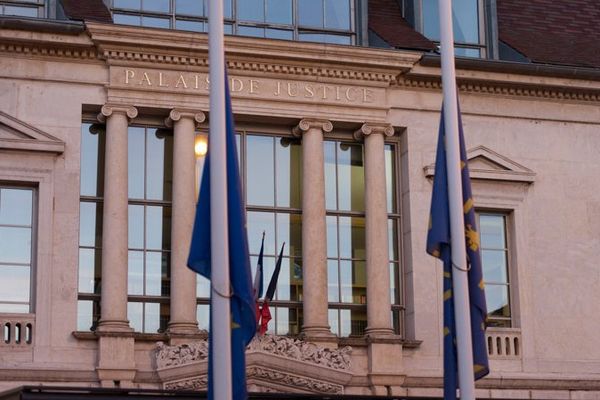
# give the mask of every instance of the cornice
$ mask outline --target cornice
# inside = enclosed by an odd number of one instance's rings
[[[420,58],[420,53],[396,51],[314,43],[296,42],[228,36],[225,40],[227,63],[229,70],[250,73],[302,76],[317,79],[321,78],[370,82],[375,82],[385,87],[395,80],[399,72],[408,71]],[[87,29],[92,41],[96,44],[102,57],[112,64],[135,63],[155,63],[166,65],[192,67],[203,69],[208,68],[208,42],[206,34],[159,29],[88,23]]]
[[[570,86],[547,83],[539,83],[535,82],[535,76],[530,77],[530,82],[524,82],[523,79],[513,80],[506,78],[506,74],[503,74],[504,80],[500,81],[497,79],[485,79],[474,77],[460,77],[460,71],[457,70],[457,83],[459,91],[464,93],[468,93],[537,98],[591,102],[596,102],[600,101],[600,87],[596,88],[587,86],[584,82],[577,86]],[[395,84],[398,87],[413,89],[428,89],[441,91],[442,88],[440,75],[431,75],[409,74],[398,78]]]
[[[0,31],[0,52],[6,53],[19,54],[25,56],[35,56],[57,58],[66,58],[88,60],[94,60],[98,59],[98,54],[93,44],[85,33],[75,36],[71,34],[50,33],[44,32],[29,32],[18,30],[4,29]]]

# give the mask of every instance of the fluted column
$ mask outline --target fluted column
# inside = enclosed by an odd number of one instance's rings
[[[204,113],[190,110],[183,110],[173,109],[165,121],[166,125],[174,128],[173,163],[172,218],[171,239],[171,286],[169,331],[173,337],[179,334],[192,334],[198,331],[196,312],[196,274],[186,266],[194,220],[196,195],[195,168],[196,163],[194,150],[196,125],[204,121],[205,117]]]
[[[104,105],[98,118],[102,121],[106,121],[106,134],[105,157],[103,214],[101,305],[101,316],[98,328],[100,331],[131,330],[127,317],[128,240],[128,120],[137,117],[137,109],[133,107]]]
[[[366,334],[373,336],[393,334],[391,317],[390,282],[388,244],[388,223],[386,189],[384,136],[392,136],[394,132],[393,127],[388,124],[365,124],[353,134],[357,140],[364,138],[365,170],[365,202],[366,224],[366,235],[367,301],[367,323]]]
[[[302,248],[303,282],[303,311],[304,321],[302,329],[304,336],[309,340],[317,342],[322,341],[330,341],[333,337],[328,322],[327,269],[326,219],[323,138],[324,132],[331,132],[333,127],[330,121],[313,119],[303,119],[294,130],[295,136],[302,136]]]

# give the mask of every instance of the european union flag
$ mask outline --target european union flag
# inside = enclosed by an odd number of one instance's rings
[[[450,224],[447,171],[446,166],[445,133],[443,114],[440,123],[431,206],[430,223],[427,240],[427,252],[443,261],[444,269],[444,278],[443,282],[444,300],[444,400],[455,400],[458,383],[458,375],[455,320],[453,296]],[[471,326],[475,380],[482,378],[489,373],[489,368],[485,338],[485,323],[487,316],[479,242],[468,167],[461,119],[459,110],[458,117],[462,191],[466,247],[467,255]]]
[[[229,273],[232,295],[230,300],[231,314],[231,324],[232,380],[233,384],[232,393],[234,399],[247,399],[245,375],[245,349],[253,337],[257,329],[256,315],[245,220],[245,211],[243,201],[237,156],[231,102],[227,80],[225,84],[226,128],[226,151],[227,189],[228,197],[227,202],[229,254],[230,267]],[[205,161],[188,262],[188,267],[209,279],[211,278],[211,237],[210,214],[210,163],[208,154]],[[216,351],[211,347],[213,330],[210,328],[209,343],[209,398],[213,399],[212,386],[212,358]]]

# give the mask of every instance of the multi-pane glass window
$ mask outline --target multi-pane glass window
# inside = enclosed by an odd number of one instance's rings
[[[224,0],[225,33],[247,36],[328,43],[347,44],[355,43],[356,30],[355,23],[355,0]],[[115,23],[122,24],[177,29],[201,32],[208,32],[208,9],[206,0],[112,0],[113,19]]]
[[[507,238],[506,231],[506,215],[499,213],[478,212],[479,223],[481,251],[486,300],[488,311],[488,325],[499,327],[511,327],[510,287],[509,272]]]
[[[32,250],[34,203],[35,192],[32,188],[17,187],[6,185],[0,185],[0,192],[0,312],[15,313],[31,313],[31,298],[32,254]]]
[[[486,57],[486,48],[484,18],[483,0],[454,0],[452,3],[453,27],[454,31],[455,53],[458,56],[471,57]],[[438,0],[421,0],[422,27],[422,31],[425,36],[435,42],[440,42],[440,34],[439,17]]]
[[[0,2],[0,15],[20,16],[27,17],[37,17],[44,18],[44,10],[45,0],[4,0]]]
[[[135,331],[150,333],[162,332],[166,329],[169,319],[171,225],[172,163],[173,137],[170,131],[146,127],[128,127],[128,185],[129,201],[128,216],[129,220],[128,243],[128,318]]]
[[[327,243],[329,322],[332,332],[342,337],[363,335],[367,324],[366,306],[367,296],[365,209],[364,153],[362,144],[339,141],[325,141],[324,146]],[[402,328],[403,302],[401,287],[399,245],[398,235],[400,220],[396,189],[396,162],[394,145],[385,144],[386,185],[388,220],[390,284],[389,293],[392,305],[391,314],[395,332],[400,333]]]
[[[285,242],[280,274],[277,283],[277,289],[270,308],[273,319],[269,325],[269,332],[281,335],[298,334],[303,324],[302,307],[303,282],[302,267],[302,225],[301,212],[302,190],[302,149],[300,140],[290,137],[260,135],[253,132],[241,132],[239,143],[241,147],[245,195],[246,197],[248,238],[253,276],[256,269],[263,231],[265,235],[263,284],[265,292],[271,278],[280,249]]]
[[[366,304],[366,243],[365,236],[364,169],[363,148],[362,144],[337,141],[324,141],[324,149],[327,240],[328,297],[329,305],[329,323],[333,333],[343,337],[349,336],[362,335],[367,325]]]
[[[252,273],[254,278],[264,231],[265,237],[263,265],[263,298],[270,280],[281,248],[285,242],[281,268],[274,297],[270,304],[270,310],[273,318],[269,324],[268,332],[272,334],[287,335],[299,334],[302,324],[302,250],[301,215],[302,181],[302,149],[300,140],[295,138],[269,135],[255,131],[241,130],[236,136],[241,178],[242,176],[247,209],[246,217]],[[208,329],[210,284],[205,278],[199,276],[197,282],[198,309],[197,314],[200,329]]]
[[[396,157],[395,146],[391,144],[385,144],[385,151],[386,189],[387,200],[388,222],[388,242],[390,277],[390,293],[392,308],[392,319],[394,331],[398,334],[403,334],[403,320],[404,300],[403,296],[401,270],[399,246],[399,241],[400,223],[401,223],[396,182],[397,172],[397,161]]]
[[[153,333],[164,331],[169,319],[171,220],[172,166],[173,140],[171,131],[146,127],[128,127],[128,195],[129,199],[128,214],[128,318],[132,327],[138,332]],[[105,126],[83,123],[81,137],[80,230],[79,265],[78,330],[94,330],[100,317],[102,222],[102,210],[104,189]]]
[[[83,123],[81,133],[81,164],[80,187],[80,222],[79,245],[78,314],[77,329],[83,331],[95,329],[100,317],[101,269],[102,221],[103,205],[104,179],[105,127],[97,124]]]

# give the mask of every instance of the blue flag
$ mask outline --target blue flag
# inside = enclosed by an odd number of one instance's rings
[[[443,290],[444,306],[444,400],[455,400],[458,383],[458,375],[455,322],[453,295],[451,251],[451,241],[447,171],[446,166],[445,131],[442,111],[437,149],[430,218],[427,242],[427,253],[442,260],[444,268]],[[462,192],[468,272],[468,278],[474,370],[475,380],[480,379],[489,373],[489,368],[485,336],[485,323],[487,316],[479,242],[479,235],[477,231],[474,207],[471,190],[460,111],[458,117],[461,170]]]
[[[238,164],[231,102],[227,80],[225,85],[226,97],[226,158],[228,199],[227,200],[229,259],[230,264],[229,273],[232,295],[230,300],[231,314],[231,336],[233,399],[247,399],[245,375],[245,349],[255,334],[257,327],[254,295],[253,291],[245,219],[245,215]],[[211,278],[211,237],[210,214],[210,163],[208,154],[205,161],[188,262],[188,267],[209,279]],[[212,358],[215,352],[212,346],[212,338],[213,330],[211,326],[209,336],[209,376],[208,393],[209,399],[213,399],[212,386]],[[211,309],[211,324],[212,326],[212,307]]]

